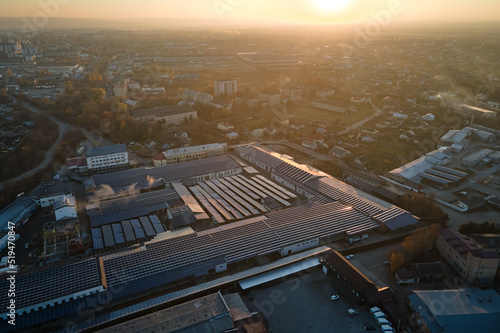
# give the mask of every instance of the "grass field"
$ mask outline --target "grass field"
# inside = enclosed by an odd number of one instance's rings
[[[299,117],[304,118],[311,120],[322,121],[331,124],[339,126],[344,127],[352,125],[369,116],[376,112],[370,107],[358,107],[358,111],[346,114],[336,113],[336,112],[319,109],[313,107],[308,105],[297,105],[293,107],[288,109],[288,113]]]

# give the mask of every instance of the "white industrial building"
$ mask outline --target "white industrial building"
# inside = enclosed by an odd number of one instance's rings
[[[56,221],[60,221],[61,220],[77,218],[76,203],[75,197],[72,195],[64,196],[64,198],[55,202],[53,207],[55,215]]]
[[[86,149],[87,163],[88,169],[97,171],[100,170],[108,170],[117,169],[126,166],[129,162],[128,157],[128,153],[125,144],[121,144],[117,145],[114,145],[98,147],[91,147]]]
[[[174,149],[168,150],[162,153],[165,157],[165,165],[178,163],[206,158],[208,157],[219,156],[226,154],[227,150],[227,143],[214,143],[211,144],[196,146]],[[157,166],[162,166],[160,165],[154,165]]]
[[[419,158],[393,170],[389,172],[389,176],[394,179],[398,181],[402,181],[409,180],[416,182],[420,182],[420,174],[425,172],[430,169],[434,166],[439,165],[445,165],[451,161],[451,157],[444,152],[448,149],[446,148],[441,148],[441,149],[433,151]]]

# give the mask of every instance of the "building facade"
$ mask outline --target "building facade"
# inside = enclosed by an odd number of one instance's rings
[[[197,111],[190,107],[178,107],[174,105],[166,106],[148,109],[138,110],[134,112],[134,118],[141,121],[150,122],[155,122],[159,120],[165,120],[166,124],[171,124],[180,125],[189,120],[193,119],[197,119]]]
[[[496,275],[498,266],[500,262],[500,254],[495,252],[485,251],[477,246],[474,240],[464,235],[447,228],[440,231],[437,236],[436,246],[442,258],[450,264],[461,276],[465,280],[469,283],[476,283],[480,280],[488,280],[493,281]]]
[[[86,151],[87,161],[87,166],[89,170],[99,171],[112,170],[118,170],[123,168],[127,166],[129,162],[128,156],[128,152],[125,144],[115,145],[99,147],[92,147]]]
[[[215,143],[211,144],[189,147],[168,150],[162,154],[165,156],[165,165],[185,162],[188,161],[203,159],[209,157],[220,156],[226,154],[227,150],[227,143]]]
[[[214,82],[215,90],[215,96],[223,95],[230,96],[236,93],[237,91],[237,81],[235,80],[229,79],[226,79],[222,80],[217,80]]]
[[[347,105],[343,103],[331,100],[327,100],[323,99],[324,100],[318,100],[311,102],[311,106],[317,108],[340,113],[346,113],[348,109]]]

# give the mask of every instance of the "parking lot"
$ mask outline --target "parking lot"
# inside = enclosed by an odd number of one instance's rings
[[[304,273],[281,279],[271,286],[253,290],[243,297],[246,304],[251,312],[256,311],[263,313],[269,324],[269,332],[301,332],[362,332],[365,323],[377,327],[376,323],[366,307],[361,307],[353,303],[349,303],[343,295],[334,287],[332,278],[326,275],[317,267],[312,273]],[[351,308],[358,310],[358,315],[349,318],[347,311]],[[340,298],[334,301],[330,301],[330,295],[339,294]]]

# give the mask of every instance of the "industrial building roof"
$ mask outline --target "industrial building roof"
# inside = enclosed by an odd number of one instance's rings
[[[105,155],[121,153],[123,153],[127,152],[127,149],[125,144],[119,144],[117,145],[111,145],[99,147],[90,147],[86,149],[86,156],[89,157]]]
[[[240,154],[244,154],[272,168],[274,168],[281,164],[285,162],[282,158],[277,157],[276,155],[266,151],[264,149],[257,147],[253,145],[250,145],[245,147],[240,150]]]
[[[127,170],[108,174],[94,175],[93,178],[96,186],[107,184],[112,188],[131,185],[137,182],[146,181],[150,178],[155,179],[162,178],[166,183],[176,180],[225,171],[228,170],[242,168],[237,162],[228,155],[214,157],[175,164],[154,168],[140,168]]]
[[[0,211],[0,231],[6,230],[9,221],[15,224],[20,221],[30,216],[36,210],[37,206],[36,202],[29,196],[21,196]]]
[[[220,292],[218,292],[171,307],[158,311],[124,322],[112,327],[103,329],[99,332],[107,333],[116,332],[144,332],[163,332],[167,333],[180,332],[185,333],[208,332],[223,332],[234,327],[233,320],[229,308]]]
[[[25,307],[47,302],[63,297],[72,297],[74,293],[82,292],[82,291],[101,286],[106,284],[101,275],[99,265],[99,260],[95,258],[27,275],[17,275],[15,280],[16,288],[15,293],[16,309],[21,309]],[[0,282],[0,291],[2,295],[7,295],[10,283],[7,279]],[[0,297],[1,314],[5,312],[10,301],[8,297]]]
[[[475,288],[464,288],[466,289],[444,290],[418,290],[409,296],[411,306],[425,321],[429,328],[434,332],[479,332],[490,333],[497,332],[500,314],[500,296],[493,290],[482,290]]]
[[[92,227],[94,227],[139,217],[174,206],[183,204],[183,202],[175,190],[168,188],[150,192],[131,195],[117,199],[105,201],[93,204],[87,205],[87,212]]]

